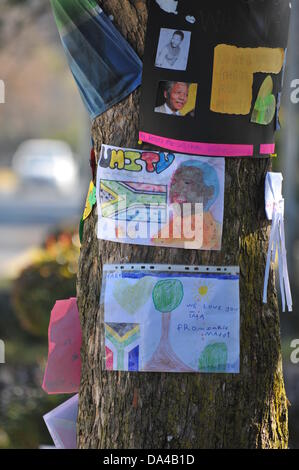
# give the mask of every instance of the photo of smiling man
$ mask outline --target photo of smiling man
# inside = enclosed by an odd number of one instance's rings
[[[185,116],[189,116],[194,117],[194,110],[196,101],[197,85],[183,82],[168,81],[164,81],[159,83],[158,95],[155,109],[154,112],[184,117]]]

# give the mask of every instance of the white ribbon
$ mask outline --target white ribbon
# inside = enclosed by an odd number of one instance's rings
[[[267,293],[271,260],[275,262],[277,252],[278,258],[279,280],[282,302],[282,309],[285,313],[285,308],[287,303],[289,313],[292,311],[292,299],[287,265],[287,261],[285,243],[284,216],[284,200],[282,196],[282,175],[279,173],[274,173],[268,172],[266,178],[266,186],[265,190],[266,200],[266,211],[268,219],[272,220],[272,224],[267,259],[264,283],[263,303],[267,303]]]

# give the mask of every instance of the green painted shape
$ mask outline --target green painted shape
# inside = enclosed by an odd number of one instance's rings
[[[227,345],[224,343],[214,343],[207,346],[201,354],[199,359],[198,368],[200,371],[211,372],[216,372],[225,371],[227,366],[228,354]]]
[[[273,83],[272,76],[268,75],[261,86],[258,95],[251,118],[251,122],[262,125],[266,125],[270,124],[274,117],[276,110],[276,97],[272,94],[273,88]]]
[[[106,330],[105,336],[117,349],[119,351],[123,350],[125,348],[139,339],[140,339],[140,331],[131,336],[126,340],[125,341],[120,343],[117,339]]]
[[[96,196],[96,187],[94,187],[90,194],[89,193],[88,199],[91,206],[92,208],[95,205],[97,201]]]
[[[66,27],[70,24],[76,24],[79,20],[86,12],[90,12],[96,8],[99,9],[99,6],[95,0],[50,0],[54,15],[55,20],[59,31]]]
[[[140,339],[140,330],[133,335],[128,338],[123,342],[119,342],[113,335],[109,333],[107,329],[105,329],[105,338],[109,340],[115,347],[117,350],[117,370],[125,370],[124,367],[124,358],[125,354],[124,352],[126,347]]]
[[[132,315],[138,312],[142,306],[146,303],[152,292],[153,284],[152,278],[148,277],[144,277],[136,282],[134,285],[130,284],[124,279],[120,279],[116,280],[113,292],[113,296],[122,308],[128,313]]]
[[[184,295],[184,291],[182,282],[176,279],[168,279],[159,281],[154,287],[152,296],[155,307],[159,312],[163,313],[167,313],[171,312],[177,308],[181,303],[183,299]]]
[[[124,186],[122,183],[115,181],[101,180],[107,188],[108,188],[119,196],[119,200],[106,206],[101,208],[102,216],[106,218],[110,218],[114,217],[116,213],[119,208],[124,209],[130,208],[130,209],[136,205],[142,205],[146,206],[151,204],[166,205],[167,199],[166,188],[165,190],[165,194],[137,194]],[[125,197],[126,199],[126,206],[121,205]]]
[[[118,349],[117,360],[117,370],[124,370],[124,349],[122,348],[123,349]]]
[[[80,243],[82,244],[83,239],[84,227],[84,223],[83,216],[80,221],[79,228],[79,235]]]

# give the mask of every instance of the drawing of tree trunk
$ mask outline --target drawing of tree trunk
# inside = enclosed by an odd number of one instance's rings
[[[161,248],[121,244],[97,240],[96,233],[97,216],[95,211],[85,223],[77,286],[79,307],[83,329],[82,370],[78,423],[78,444],[80,448],[124,449],[189,448],[288,448],[288,422],[287,403],[282,372],[279,314],[273,274],[269,283],[268,305],[262,305],[262,294],[269,230],[264,211],[264,188],[265,174],[271,168],[269,159],[244,159],[226,158],[226,169],[224,232],[222,250],[218,252]],[[104,263],[153,263],[195,265],[240,265],[241,333],[240,374],[134,373],[105,371],[105,348],[103,308],[99,304]],[[97,156],[103,143],[135,149],[138,139],[139,103],[140,91],[133,94],[101,116],[93,124],[92,130]],[[142,57],[147,16],[147,8],[145,0],[101,0],[100,5],[107,14],[114,16],[115,25]],[[161,313],[164,324],[162,337],[166,339],[171,313]]]
[[[153,299],[155,307],[162,315],[162,321],[161,336],[159,344],[153,355],[144,368],[145,371],[164,371],[190,372],[194,371],[185,364],[178,358],[171,345],[169,337],[171,317],[171,312],[177,308],[181,303],[184,296],[183,285],[179,280],[173,279],[168,280],[163,280],[158,282],[153,289]]]

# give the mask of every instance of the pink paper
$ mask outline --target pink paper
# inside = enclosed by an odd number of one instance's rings
[[[275,152],[275,145],[274,143],[272,144],[261,144],[260,147],[260,153],[261,155],[272,154]]]
[[[173,151],[195,155],[227,157],[246,157],[254,155],[254,146],[249,144],[248,145],[238,144],[216,144],[195,142],[183,141],[167,138],[144,132],[139,132],[139,140],[145,142]],[[260,144],[260,154],[261,156],[273,154],[275,151],[275,144]]]
[[[139,138],[141,141],[150,143],[157,146],[182,153],[186,153],[195,155],[210,156],[233,157],[253,156],[254,150],[253,145],[231,144],[216,144],[195,142],[183,141],[162,137],[144,132],[139,132]]]
[[[47,414],[43,417],[48,429],[51,436],[57,449],[77,449],[76,440],[76,425],[78,413],[78,395],[76,395],[70,399],[59,406]]]
[[[76,298],[72,298],[68,300],[57,301],[51,313],[50,323],[48,333],[49,347],[48,360],[42,387],[48,394],[73,393],[78,392],[80,383],[81,367],[81,358],[80,353],[82,338],[82,334]]]

